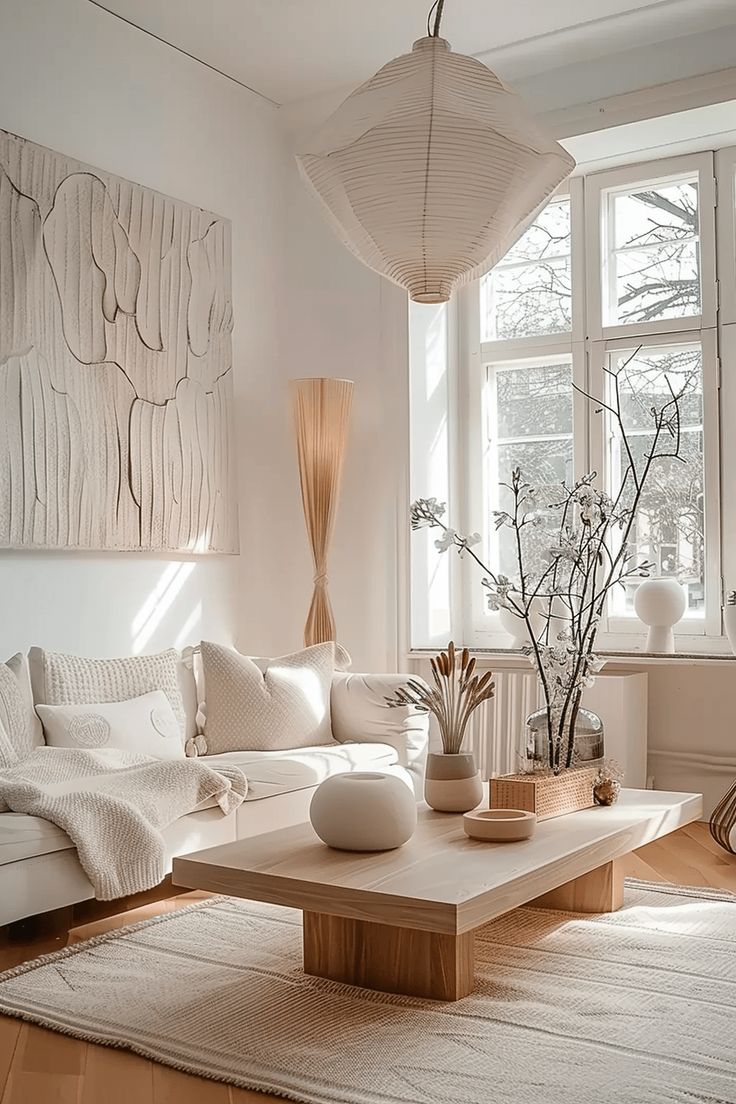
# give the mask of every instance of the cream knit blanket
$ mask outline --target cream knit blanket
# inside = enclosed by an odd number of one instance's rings
[[[99,900],[108,900],[149,889],[161,882],[167,871],[166,845],[160,830],[206,801],[214,800],[226,815],[238,807],[246,797],[247,780],[237,767],[214,770],[198,759],[164,761],[116,749],[84,750],[39,746],[27,757],[11,767],[0,770],[0,810],[40,816],[66,831],[77,849],[79,860]]]

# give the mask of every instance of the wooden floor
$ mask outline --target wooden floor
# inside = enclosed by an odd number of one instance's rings
[[[282,1104],[276,1097],[250,1092],[193,1077],[125,1052],[86,1043],[0,1016],[0,1104],[248,1104]],[[629,876],[678,884],[710,886],[736,892],[736,857],[725,854],[711,838],[705,824],[692,824],[639,850],[625,860],[625,873]],[[115,916],[72,928],[66,927],[25,938],[6,934],[0,942],[0,969],[5,969],[74,941],[165,911],[176,909],[203,895],[195,893],[176,896],[134,908]]]

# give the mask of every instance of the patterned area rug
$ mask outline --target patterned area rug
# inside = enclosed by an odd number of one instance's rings
[[[585,1104],[598,1100],[629,1104],[730,1104],[736,1103],[736,896],[629,881],[625,906],[619,913],[592,917],[522,907],[477,932],[477,989],[471,996],[453,1004],[384,995],[308,977],[301,970],[301,913],[227,898],[207,901],[77,945],[0,975],[0,1010],[89,1041],[123,1047],[195,1074],[313,1104]]]

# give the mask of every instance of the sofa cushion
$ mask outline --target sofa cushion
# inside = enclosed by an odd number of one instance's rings
[[[0,865],[57,851],[73,848],[73,843],[63,830],[44,818],[19,813],[5,812],[0,815]]]
[[[156,690],[163,690],[170,703],[183,735],[185,730],[185,714],[179,682],[179,654],[174,648],[159,654],[107,659],[79,657],[32,648],[29,653],[30,670],[35,704],[67,705],[125,701]]]
[[[87,749],[103,747],[110,747],[163,759],[181,759],[185,757],[183,740],[179,725],[166,695],[160,689],[126,701],[83,705],[38,705],[38,712],[43,723],[47,744],[54,747]]]
[[[241,751],[205,756],[203,761],[217,771],[219,765],[236,766],[245,773],[248,783],[246,801],[257,800],[274,795],[313,787],[332,775],[354,770],[374,770],[392,773],[399,761],[396,748],[382,743],[333,743],[285,751]]]
[[[204,687],[204,733],[208,755],[243,750],[280,751],[332,743],[330,719],[330,693],[334,671],[347,656],[339,646],[331,642],[316,645],[290,655],[268,660],[251,658],[225,646],[203,641],[200,646]]]

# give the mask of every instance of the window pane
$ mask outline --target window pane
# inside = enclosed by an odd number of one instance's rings
[[[569,332],[571,326],[570,213],[570,200],[566,199],[549,204],[511,250],[481,281],[481,340],[498,340]]]
[[[701,313],[698,222],[698,184],[694,181],[642,187],[611,195],[608,209],[610,246],[608,260],[610,276],[607,321],[614,324],[652,321],[693,316]]]
[[[572,369],[570,360],[562,363],[521,362],[517,365],[499,365],[490,372],[491,390],[487,483],[493,508],[512,510],[513,500],[510,491],[503,484],[510,484],[513,468],[519,467],[525,480],[539,490],[538,508],[543,514],[550,531],[556,529],[558,522],[557,510],[550,505],[560,500],[560,483],[573,477],[573,430]],[[491,534],[490,560],[502,573],[514,578],[518,576],[514,534],[507,528]],[[524,537],[525,564],[532,582],[544,568],[542,557],[547,545],[539,529],[529,528]]]
[[[647,454],[655,443],[652,408],[658,411],[672,398],[667,382],[680,398],[680,460],[674,457],[657,460],[645,485],[631,539],[632,550],[654,564],[651,575],[675,576],[687,589],[689,615],[703,616],[705,611],[705,578],[702,356],[698,346],[641,349],[626,367],[627,354],[617,354],[612,359],[612,368],[620,370],[619,380],[624,418],[637,471],[641,472]],[[610,464],[612,490],[617,490],[626,464],[620,435],[612,425]],[[636,583],[632,582],[615,592],[612,611],[615,615],[632,615]],[[677,442],[668,434],[659,436],[659,452],[671,452]]]
[[[569,361],[561,364],[524,366],[517,368],[497,368],[496,373],[496,436],[501,439],[520,437],[534,437],[540,434],[572,434],[572,406],[571,369]]]

